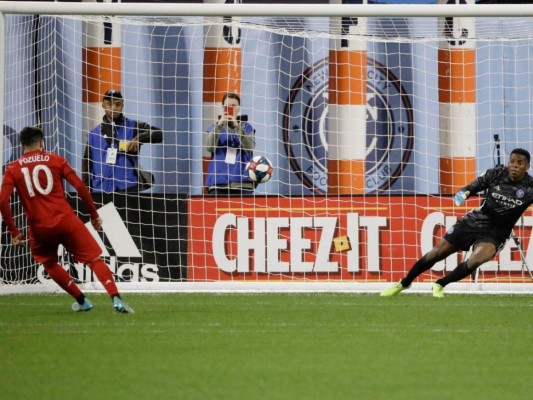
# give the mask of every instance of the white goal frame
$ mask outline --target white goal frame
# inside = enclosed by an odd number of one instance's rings
[[[0,109],[4,108],[4,14],[124,16],[177,16],[218,17],[227,15],[236,16],[267,16],[320,17],[521,17],[533,17],[533,4],[481,5],[377,4],[367,5],[317,4],[303,6],[299,4],[281,4],[274,7],[270,4],[220,4],[150,3],[149,5],[140,3],[53,3],[0,1],[0,79]],[[322,282],[318,283],[286,282],[218,282],[194,283],[190,282],[162,283],[118,283],[119,289],[129,292],[308,292],[379,292],[389,283]],[[446,288],[448,292],[477,294],[486,293],[523,293],[532,294],[533,284],[471,283],[458,283]],[[55,283],[40,285],[0,285],[0,294],[31,293],[46,293],[63,292]],[[103,292],[100,283],[85,283],[80,286],[86,291]],[[430,283],[415,283],[411,292],[425,292],[430,290]],[[3,161],[3,141],[0,139],[0,166]],[[3,113],[0,113],[0,126],[4,121]]]

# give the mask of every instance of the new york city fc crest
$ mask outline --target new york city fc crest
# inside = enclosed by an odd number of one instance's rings
[[[413,145],[413,113],[410,100],[401,83],[386,67],[371,59],[367,59],[367,101],[366,124],[367,133],[365,175],[366,193],[380,192],[389,189],[401,175],[410,157]],[[318,194],[327,194],[327,125],[329,76],[328,59],[323,59],[307,69],[292,85],[289,95],[285,103],[282,125],[285,148],[292,169],[306,188]]]

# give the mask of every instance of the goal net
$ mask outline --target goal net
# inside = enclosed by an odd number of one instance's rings
[[[40,125],[46,134],[46,148],[65,157],[80,175],[87,176],[104,225],[102,232],[91,231],[123,290],[256,289],[377,290],[403,277],[417,259],[430,250],[462,215],[481,204],[482,194],[471,197],[462,207],[453,206],[453,194],[485,171],[507,161],[511,150],[518,147],[533,151],[533,18],[490,16],[335,16],[312,17],[286,16],[84,16],[5,13],[4,22],[2,167],[21,156],[17,134],[23,126]],[[153,127],[138,130],[145,138],[134,158],[148,175],[144,186],[103,188],[91,181],[96,160],[89,160],[90,135],[102,131],[104,93],[111,89],[122,93],[124,119],[113,128],[126,129],[127,121],[140,121]],[[533,267],[532,214],[529,208],[513,230],[519,241],[509,240],[498,255],[480,268],[479,274],[449,289],[531,291],[533,287],[528,265]],[[33,261],[28,248],[14,248],[2,223],[0,273],[0,291],[56,290],[41,266]],[[87,289],[101,289],[89,269],[60,247],[57,260]],[[241,191],[250,171],[240,168],[253,156],[265,156],[273,168],[268,182],[251,183],[252,192]],[[240,112],[233,135],[218,132],[212,140],[213,126],[236,105],[222,102],[227,92],[240,95]],[[440,262],[416,281],[420,289],[454,268],[469,255],[461,251]],[[67,197],[82,220],[89,221],[85,208],[69,186]],[[26,221],[16,195],[11,201],[17,224],[28,234]],[[232,195],[208,193],[209,187],[233,188]],[[116,136],[106,145],[125,153]],[[162,132],[160,141],[149,135],[159,128]],[[101,160],[102,170],[113,171],[113,167]],[[255,140],[241,141],[252,130]]]

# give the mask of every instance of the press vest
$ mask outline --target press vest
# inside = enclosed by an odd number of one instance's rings
[[[137,186],[138,180],[136,171],[138,163],[138,155],[118,151],[115,164],[106,163],[107,152],[110,147],[114,147],[118,150],[119,145],[119,141],[132,141],[137,122],[124,117],[123,125],[114,125],[114,137],[105,136],[102,132],[102,124],[96,127],[88,134],[88,145],[90,149],[91,159],[91,169],[90,173],[91,187],[92,191],[105,192],[113,192]]]

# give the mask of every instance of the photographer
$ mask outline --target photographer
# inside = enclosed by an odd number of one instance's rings
[[[105,113],[100,124],[89,132],[84,157],[82,178],[92,192],[137,192],[149,188],[153,183],[153,175],[139,168],[139,156],[140,146],[144,143],[161,143],[163,139],[163,134],[161,129],[140,121],[136,121],[125,117],[123,113],[124,101],[122,93],[116,90],[109,90],[103,95],[102,107]]]
[[[209,195],[240,195],[253,194],[256,184],[251,181],[246,170],[246,165],[253,157],[253,151],[255,147],[255,131],[245,116],[240,117],[240,97],[234,93],[226,93],[222,100],[223,113],[207,131],[206,146],[207,151],[211,153],[211,159],[209,163],[206,184]]]

